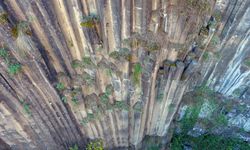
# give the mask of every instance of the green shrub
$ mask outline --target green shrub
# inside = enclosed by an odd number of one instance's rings
[[[92,61],[90,57],[83,57],[81,61],[79,60],[74,60],[71,62],[71,66],[74,68],[84,67],[87,68],[96,67],[94,63]]]
[[[83,59],[82,60],[85,65],[91,65],[92,63],[92,62],[90,57],[83,57]]]
[[[28,104],[24,103],[23,106],[25,113],[27,113],[29,116],[31,113],[30,108]]]
[[[216,45],[220,44],[220,38],[216,35],[214,35],[211,40],[210,42],[212,46],[216,46]]]
[[[65,89],[65,85],[62,83],[60,82],[56,84],[56,90],[57,88],[60,92],[61,91]]]
[[[172,150],[180,150],[184,149],[184,145],[188,145],[192,147],[193,150],[231,150],[235,149],[244,150],[250,149],[250,144],[247,143],[235,138],[222,137],[220,136],[208,134],[202,135],[198,137],[193,137],[186,134],[181,134],[179,135],[175,134],[172,139],[171,141],[170,148]]]
[[[105,104],[109,102],[109,96],[108,98],[109,95],[105,93],[100,96],[101,102],[105,103]]]
[[[91,113],[87,113],[87,117],[83,118],[81,122],[79,122],[83,125],[86,125],[90,122],[95,120],[96,119],[95,115]]]
[[[21,103],[23,107],[24,112],[29,115],[31,115],[31,113],[30,109],[29,104],[27,104],[24,100],[20,100]]]
[[[120,48],[119,51],[121,56],[125,58],[129,55],[130,55],[130,50],[127,48]]]
[[[113,108],[112,104],[109,102],[109,97],[108,93],[104,92],[106,93],[101,94],[100,97],[101,107],[105,110],[112,110]]]
[[[103,143],[101,140],[96,140],[98,141],[94,141],[87,144],[87,146],[86,150],[104,150]]]
[[[5,59],[6,62],[9,58],[9,54],[7,50],[3,48],[1,48],[0,51],[0,57],[4,59]]]
[[[85,119],[84,117],[80,123],[81,125],[86,126],[89,122],[86,116]]]
[[[218,115],[217,113],[213,119],[213,122],[215,126],[227,126],[228,125],[228,121],[226,117],[226,115],[219,113]]]
[[[118,51],[114,51],[110,53],[109,56],[110,57],[114,59],[119,60],[120,58],[120,53]]]
[[[87,116],[88,120],[91,121],[95,120],[95,115],[91,113],[88,113]]]
[[[121,58],[126,59],[130,56],[130,50],[127,48],[119,48],[119,50],[114,51],[109,54],[109,58],[110,57],[116,60],[120,60]]]
[[[20,64],[16,63],[12,64],[9,64],[8,68],[8,72],[12,75],[15,75],[20,72],[22,68]]]
[[[115,101],[114,108],[121,109],[119,110],[124,110],[128,111],[129,109],[129,108],[128,104],[124,101]]]
[[[83,76],[83,80],[85,81],[86,85],[90,86],[94,84],[95,80],[95,77],[92,76],[87,73],[84,73]]]
[[[75,106],[76,105],[77,105],[79,101],[77,97],[77,94],[82,91],[81,90],[80,88],[74,88],[71,93],[71,98],[72,96],[71,100]]]
[[[82,66],[81,61],[77,60],[73,60],[71,63],[71,65],[73,68],[77,68]]]
[[[8,56],[8,53],[6,49],[2,48],[0,50],[0,57],[4,58]]]
[[[22,64],[16,63],[10,63],[10,61],[9,54],[7,50],[3,48],[1,48],[0,51],[0,57],[4,59],[6,64],[8,65],[8,72],[12,75],[14,75],[20,72],[22,68],[21,65]]]
[[[248,60],[247,58],[244,62],[245,65],[249,67],[250,67],[250,57]]]
[[[90,57],[83,57],[82,60],[83,66],[86,67],[90,67],[91,66],[92,67],[96,65],[92,62],[92,61]]]
[[[106,74],[111,77],[112,77],[112,69],[108,68],[106,70]]]
[[[142,71],[142,67],[140,63],[136,63],[133,68],[133,83],[134,81],[135,85],[138,85],[140,82],[140,78]]]
[[[213,90],[212,90],[207,86],[205,85],[207,84],[204,84],[200,86],[195,89],[195,94],[197,95],[196,99],[200,99],[199,98],[203,99],[207,97],[214,96],[214,94],[215,94]]]
[[[60,99],[64,102],[62,103],[67,103],[67,98],[68,97],[64,96]]]
[[[76,96],[73,96],[72,99],[71,99],[74,105],[77,105],[79,101]]]
[[[209,54],[206,50],[205,53],[203,55],[203,60],[205,60],[205,61],[209,59]]]
[[[196,104],[195,106],[189,107],[187,109],[184,116],[181,121],[181,128],[183,131],[183,133],[187,133],[188,131],[192,129],[197,121],[200,111],[201,107],[201,104]]]
[[[112,85],[110,83],[108,86],[107,84],[105,91],[107,92],[104,92],[108,95],[111,95],[114,91],[114,89]]]

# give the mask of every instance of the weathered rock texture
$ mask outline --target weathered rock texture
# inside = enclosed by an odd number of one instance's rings
[[[140,147],[140,143],[145,135],[164,136],[168,135],[168,129],[184,93],[193,89],[193,87],[207,81],[207,85],[228,96],[237,96],[249,100],[249,77],[250,71],[248,63],[249,59],[250,31],[250,0],[220,0],[216,2],[211,0],[73,0],[5,0],[0,2],[0,14],[7,14],[7,18],[0,26],[1,47],[8,52],[9,63],[6,57],[0,57],[0,136],[1,140],[13,149],[66,149],[75,144],[83,148],[90,139],[102,139],[106,148],[129,147]],[[22,67],[21,72],[11,74],[10,63],[19,63]],[[128,52],[125,56],[119,52]],[[110,53],[120,57],[111,57]]]

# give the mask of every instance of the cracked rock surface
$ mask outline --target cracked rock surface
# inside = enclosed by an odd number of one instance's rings
[[[170,137],[169,129],[184,95],[198,86],[203,84],[224,96],[239,99],[246,103],[250,102],[250,0],[102,0],[1,0],[0,5],[0,149],[22,149],[29,150],[36,149],[41,150],[68,149],[76,144],[83,149],[89,141],[101,139],[106,149],[126,149],[131,148],[140,149],[142,140],[148,136]],[[244,123],[240,125],[249,133],[250,127],[249,119],[245,118]],[[204,112],[201,116],[208,115]]]

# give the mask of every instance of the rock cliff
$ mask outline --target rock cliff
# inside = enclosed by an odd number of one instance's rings
[[[0,5],[0,105],[0,149],[65,149],[77,145],[82,149],[90,140],[102,140],[106,149],[119,148],[140,148],[141,142],[145,136],[161,136],[168,137],[169,128],[184,94],[203,84],[226,96],[249,101],[250,97],[250,0],[102,0],[1,0]]]

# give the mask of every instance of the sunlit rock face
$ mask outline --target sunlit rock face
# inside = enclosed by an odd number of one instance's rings
[[[250,51],[249,47],[250,41],[249,31],[250,21],[250,10],[248,1],[242,1],[238,2],[228,1],[225,6],[221,6],[222,10],[226,9],[225,10],[224,14],[230,13],[232,14],[226,16],[222,18],[222,22],[227,22],[221,26],[222,30],[220,34],[221,39],[221,43],[218,49],[221,58],[214,64],[210,71],[207,75],[208,79],[208,85],[214,88],[215,90],[228,96],[232,96],[241,97],[246,93],[249,88],[250,82],[249,77],[250,73],[249,66],[249,59]]]
[[[0,140],[6,148],[19,149],[67,149],[75,144],[82,148],[86,146],[89,141],[98,139],[104,142],[104,148],[140,148],[142,139],[147,135],[168,137],[169,127],[184,93],[203,83],[226,96],[233,96],[249,101],[250,47],[249,37],[250,0],[221,0],[216,2],[212,0],[168,0],[164,1],[156,0],[57,0],[6,0],[0,2],[0,37],[1,41],[0,62],[0,125]],[[246,130],[250,129],[247,123]]]

